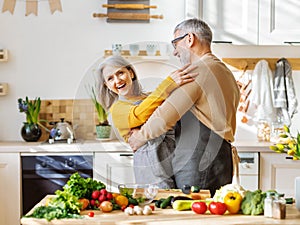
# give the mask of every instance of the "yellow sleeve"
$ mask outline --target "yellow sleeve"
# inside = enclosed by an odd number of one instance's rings
[[[119,101],[112,106],[111,109],[112,118],[115,126],[122,129],[138,127],[145,123],[158,106],[162,104],[162,103],[169,95],[172,91],[178,87],[178,86],[175,82],[171,77],[167,77],[153,92],[138,105],[133,105],[127,102]]]

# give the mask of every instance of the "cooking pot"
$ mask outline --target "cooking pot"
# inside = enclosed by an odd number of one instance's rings
[[[69,144],[73,142],[75,139],[74,132],[70,122],[66,122],[65,123],[64,118],[59,119],[62,121],[58,122],[50,122],[50,125],[54,125],[55,126],[51,129],[50,134],[49,143],[51,144],[55,142],[53,141],[65,141]]]

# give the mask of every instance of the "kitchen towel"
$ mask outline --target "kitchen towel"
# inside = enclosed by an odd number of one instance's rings
[[[277,61],[274,79],[274,107],[278,109],[279,116],[280,115],[282,115],[282,122],[288,126],[291,124],[291,119],[296,112],[297,112],[297,108],[298,104],[296,96],[295,89],[292,77],[292,69],[289,63],[286,58],[282,58]]]
[[[266,60],[260,60],[256,65],[253,71],[252,76],[252,88],[249,107],[248,114],[252,116],[254,121],[265,120],[275,120],[276,116],[276,110],[273,105],[273,74]]]

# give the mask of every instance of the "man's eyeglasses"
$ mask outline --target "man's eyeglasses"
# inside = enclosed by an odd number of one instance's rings
[[[183,35],[172,40],[171,42],[174,48],[175,50],[176,48],[176,43],[184,38],[189,34],[187,33]]]

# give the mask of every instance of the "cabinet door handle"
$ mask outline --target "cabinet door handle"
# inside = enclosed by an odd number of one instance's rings
[[[285,157],[286,159],[291,160],[294,158],[292,157]]]
[[[7,165],[7,163],[0,163],[0,168],[5,168]]]
[[[298,41],[285,41],[282,43],[287,44],[291,44],[289,45],[296,44],[300,44],[300,42]]]
[[[219,44],[217,43],[223,44],[221,43],[226,44],[232,44],[232,41],[212,41],[212,43],[214,43]]]
[[[121,154],[120,155],[120,156],[124,156],[128,157],[129,156],[133,156],[133,154],[132,153],[128,154],[130,153],[123,154],[125,153]]]

